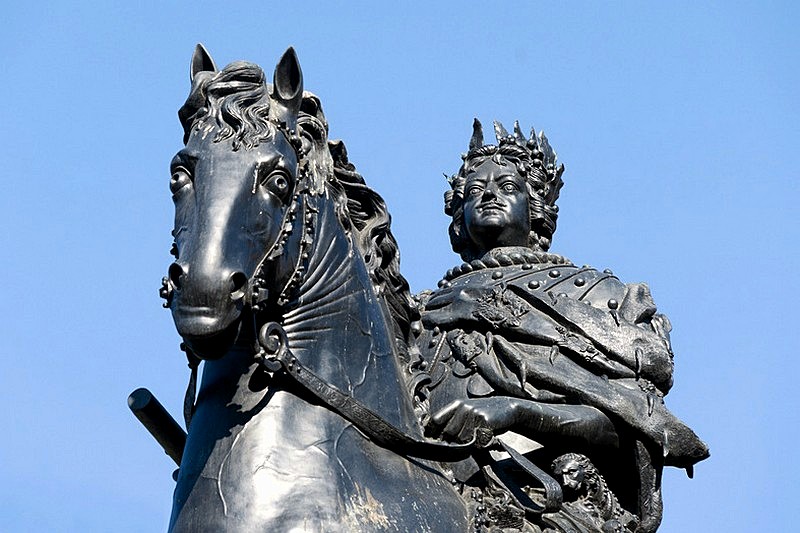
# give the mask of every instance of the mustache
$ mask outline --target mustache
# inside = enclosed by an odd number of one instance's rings
[[[506,204],[502,202],[495,200],[492,200],[484,202],[477,204],[477,208],[481,209],[498,207],[496,208],[502,208],[506,207]]]

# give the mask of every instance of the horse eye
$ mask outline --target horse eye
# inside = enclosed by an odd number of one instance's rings
[[[170,189],[173,195],[191,183],[191,176],[188,170],[184,167],[179,166],[174,168],[172,171],[170,182]]]
[[[264,183],[265,187],[271,192],[283,200],[289,189],[289,176],[284,170],[277,170],[272,172]]]

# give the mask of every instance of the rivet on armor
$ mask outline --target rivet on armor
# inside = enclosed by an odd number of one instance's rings
[[[503,277],[503,273],[500,271],[496,271],[492,273],[492,278],[495,279],[499,279]]]
[[[541,285],[540,281],[536,280],[535,280],[528,283],[528,287],[531,289],[538,289],[540,286]]]
[[[566,298],[569,296],[565,293],[561,292],[562,293],[558,293],[557,297],[560,298]]]
[[[522,265],[522,269],[525,270],[529,270],[533,268],[533,265],[529,263],[526,263]]]
[[[556,269],[552,270],[547,274],[552,278],[558,278],[561,274],[559,270],[554,270]]]
[[[580,287],[585,285],[586,281],[584,278],[580,278],[579,276],[574,282],[575,286],[576,286]]]
[[[618,308],[618,304],[617,300],[613,299],[609,299],[607,303],[608,307],[613,310],[617,309]]]
[[[608,269],[605,269],[602,271],[606,274],[613,275],[613,274],[612,270]]]

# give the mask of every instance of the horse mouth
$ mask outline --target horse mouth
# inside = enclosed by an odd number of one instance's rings
[[[204,306],[179,306],[173,307],[172,312],[177,331],[189,348],[198,356],[204,359],[215,359],[221,357],[230,347],[236,339],[241,311],[235,306],[222,310]]]

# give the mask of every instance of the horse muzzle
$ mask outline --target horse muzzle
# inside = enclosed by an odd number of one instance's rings
[[[247,292],[248,278],[243,272],[220,269],[204,272],[199,269],[192,269],[186,264],[176,262],[169,266],[168,276],[164,279],[161,292],[166,301],[165,307],[170,307],[178,333],[191,348],[202,358],[215,358],[211,352],[228,347],[233,342],[245,303]]]

